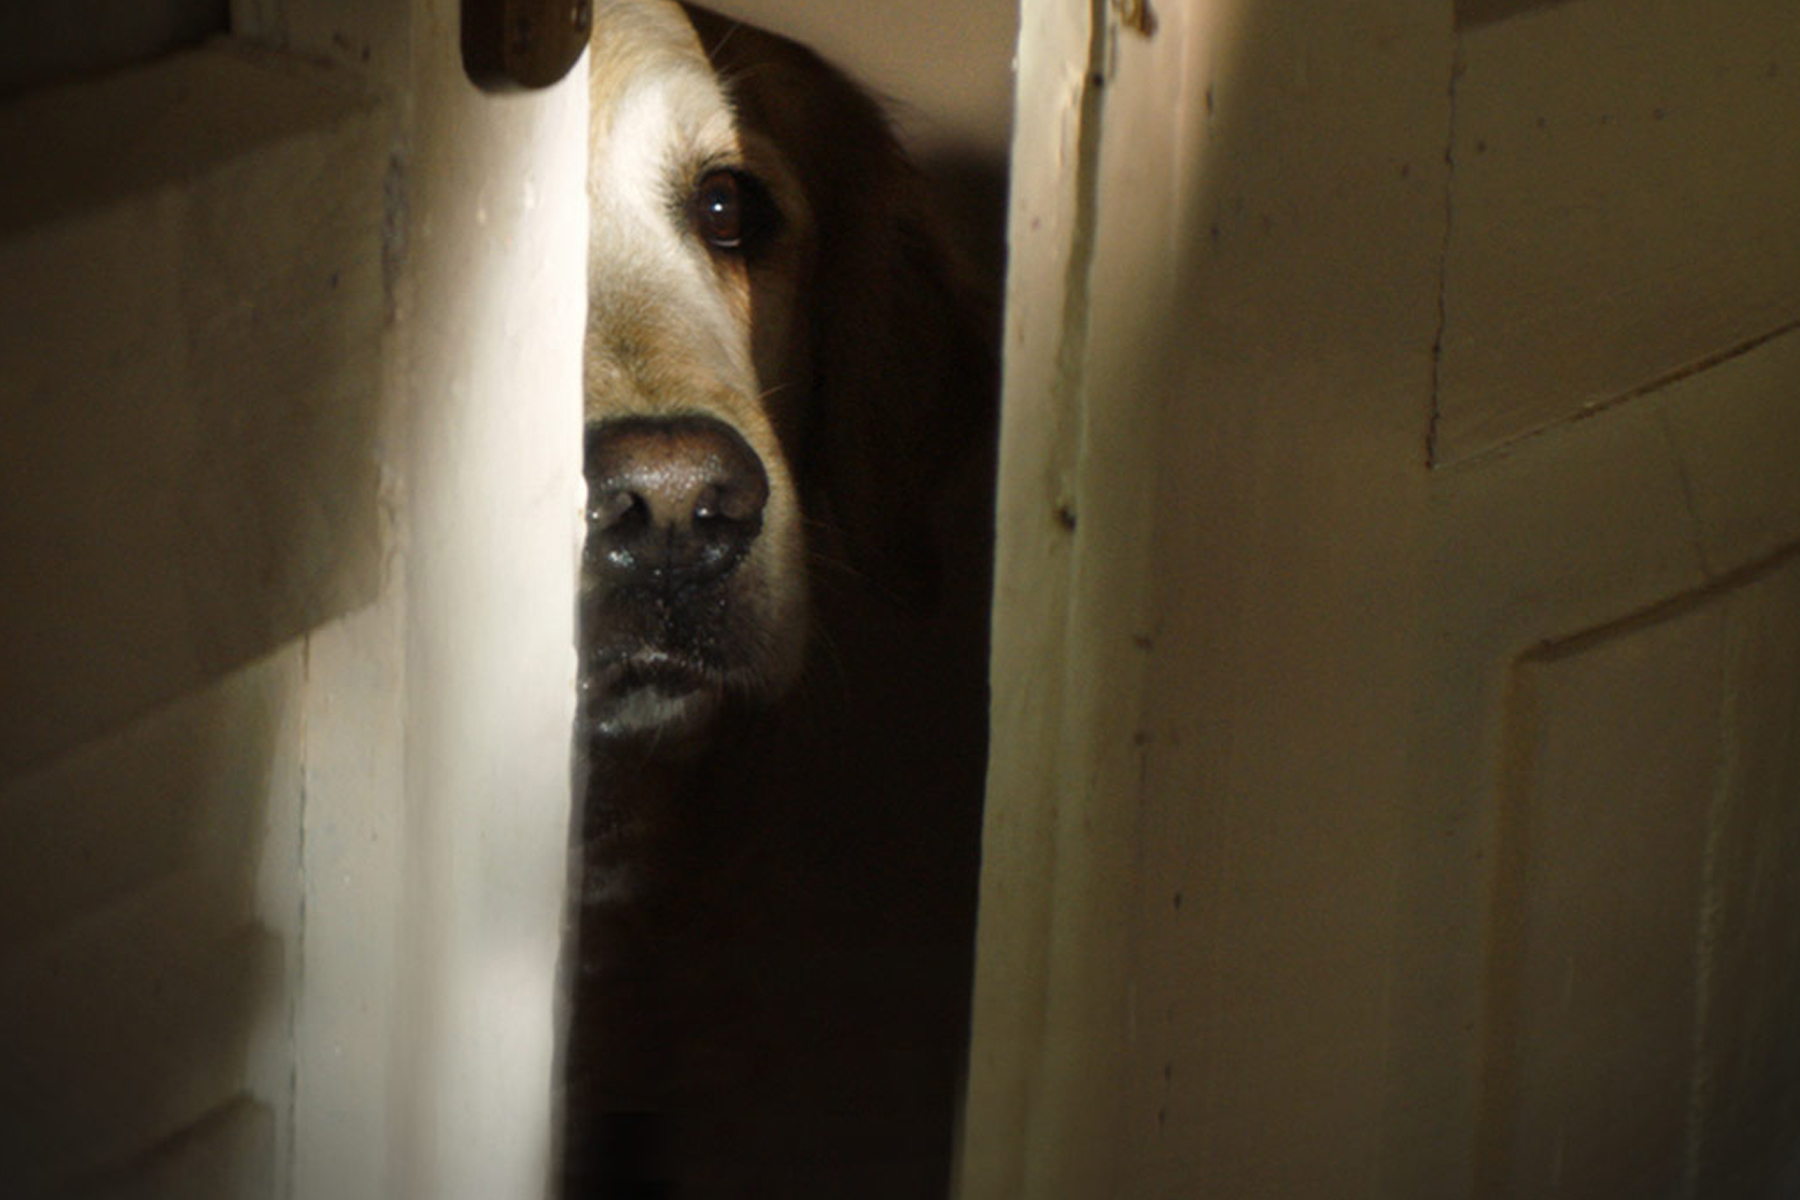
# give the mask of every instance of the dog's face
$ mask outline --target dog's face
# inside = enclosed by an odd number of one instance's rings
[[[790,690],[802,669],[811,591],[828,581],[906,604],[930,593],[936,563],[930,514],[933,493],[977,436],[992,399],[993,351],[947,256],[922,188],[873,101],[802,47],[663,0],[607,0],[596,5],[591,51],[590,294],[584,370],[589,508],[582,600],[584,713],[596,737],[653,739],[659,747],[690,745],[728,698],[767,703]]]
[[[726,694],[766,699],[787,688],[800,667],[806,611],[803,532],[793,463],[800,384],[794,369],[807,358],[795,321],[795,281],[804,273],[809,221],[803,196],[771,146],[745,135],[687,17],[672,3],[598,5],[592,61],[590,291],[585,367],[588,540],[583,571],[584,695],[593,731],[602,736],[646,734],[667,740],[703,727]]]

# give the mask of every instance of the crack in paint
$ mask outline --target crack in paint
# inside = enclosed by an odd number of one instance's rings
[[[1442,234],[1437,261],[1437,300],[1436,323],[1431,350],[1430,397],[1426,436],[1425,459],[1427,468],[1437,467],[1439,460],[1439,428],[1441,413],[1441,376],[1444,341],[1447,325],[1447,269],[1452,233],[1456,166],[1454,150],[1457,131],[1457,106],[1458,86],[1464,70],[1464,49],[1460,30],[1452,34],[1453,42],[1451,68],[1447,86],[1448,121],[1443,158],[1445,166]]]
[[[1602,399],[1591,401],[1576,411],[1482,448],[1474,453],[1441,465],[1444,470],[1473,469],[1507,455],[1545,435],[1609,413],[1630,402],[1652,396],[1696,376],[1749,354],[1789,334],[1800,333],[1800,321],[1793,321],[1730,346]]]

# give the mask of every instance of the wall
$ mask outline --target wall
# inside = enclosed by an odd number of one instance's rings
[[[1006,0],[921,0],[859,9],[852,16],[801,0],[721,0],[704,6],[802,42],[842,68],[882,100],[912,152],[927,158],[961,157],[1003,162],[1007,154],[1012,112],[1011,59],[1016,39],[1017,5]]]

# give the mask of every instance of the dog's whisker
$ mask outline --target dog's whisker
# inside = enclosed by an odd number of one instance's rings
[[[737,34],[743,27],[743,22],[733,21],[728,26],[723,33],[707,51],[709,58],[717,59]]]

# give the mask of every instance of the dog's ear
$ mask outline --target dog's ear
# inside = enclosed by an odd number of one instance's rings
[[[851,560],[873,580],[916,602],[936,594],[943,536],[981,537],[985,530],[939,528],[945,490],[971,471],[992,468],[971,458],[992,455],[997,373],[991,321],[957,268],[921,180],[890,139],[863,143],[838,193],[819,202],[820,277],[816,282],[817,310],[812,315],[816,377],[811,450],[816,455],[834,520],[845,530]]]
[[[842,534],[836,551],[884,591],[910,601],[928,600],[937,588],[942,492],[955,481],[990,471],[998,359],[994,310],[953,250],[924,180],[907,160],[880,106],[839,72],[803,47],[696,10],[690,14],[744,121],[770,135],[807,194],[816,241],[809,275],[798,288],[810,342],[811,394],[798,448],[811,516]],[[986,530],[964,530],[955,535],[980,541]]]

